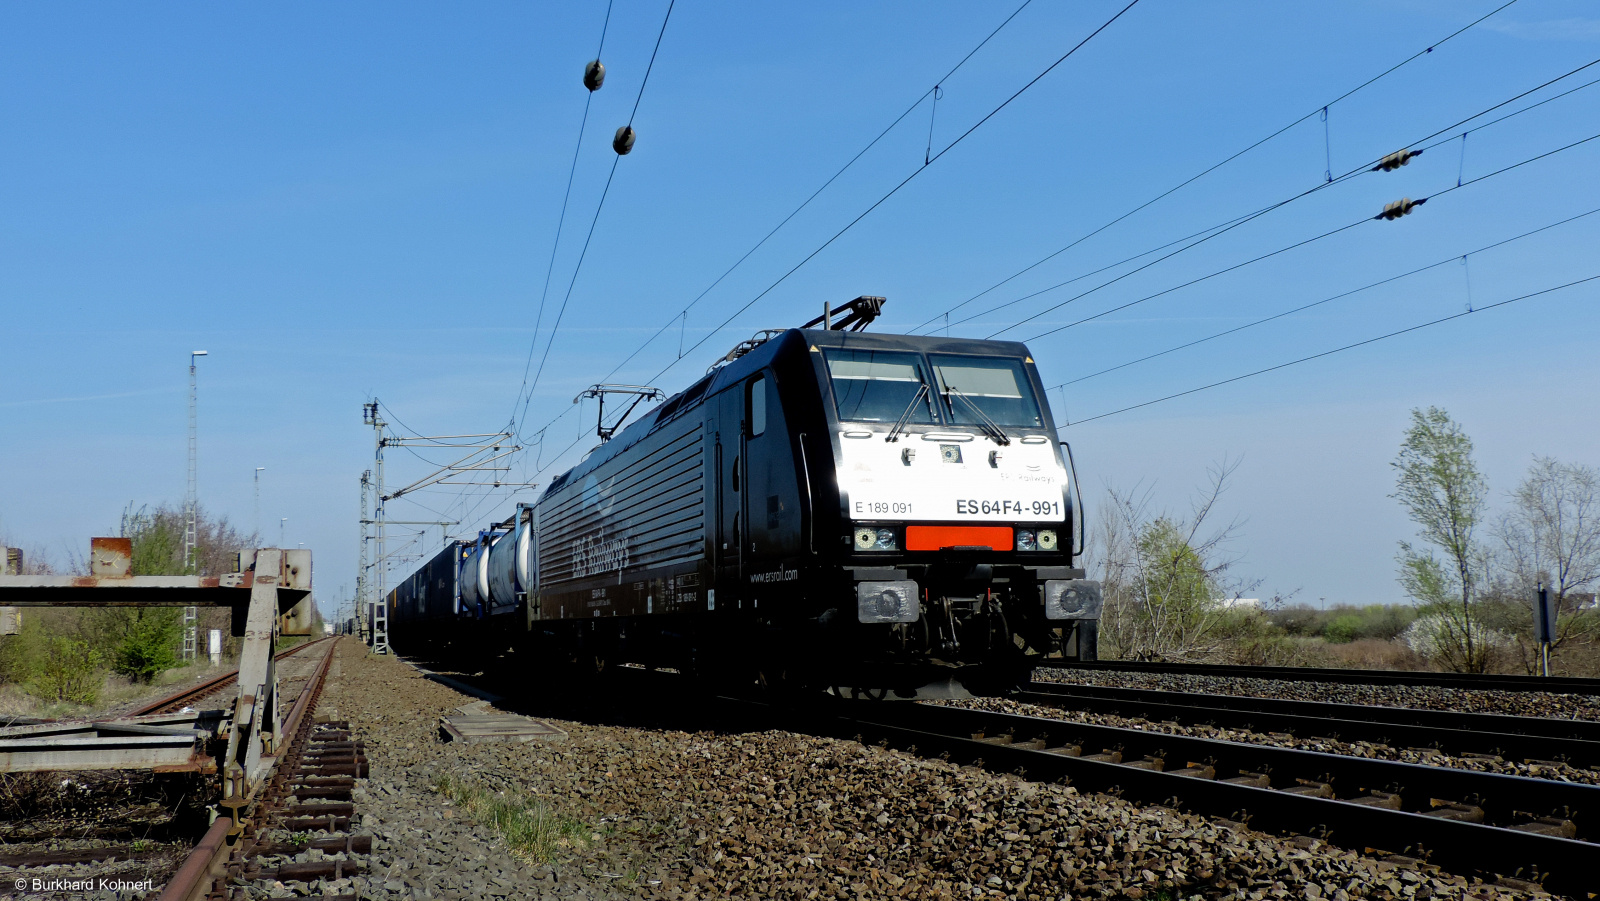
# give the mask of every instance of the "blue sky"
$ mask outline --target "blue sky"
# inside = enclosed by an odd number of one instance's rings
[[[182,499],[187,353],[201,347],[201,502],[250,528],[252,470],[262,465],[264,537],[313,547],[323,597],[354,585],[358,474],[372,462],[360,405],[376,395],[406,425],[428,433],[491,432],[511,419],[532,340],[542,352],[614,156],[608,140],[632,109],[667,3],[617,0],[604,42],[608,81],[593,100],[543,323],[533,331],[585,95],[579,77],[598,44],[604,3],[555,4],[7,5],[0,10],[0,533],[59,556],[114,528],[123,505]],[[931,143],[927,101],[612,379],[678,390],[735,341],[863,293],[889,297],[883,330],[912,328],[1342,94],[1497,7],[1500,2],[1207,3],[1144,0],[719,332],[712,330],[919,167]],[[635,120],[637,149],[621,161],[522,430],[544,445],[517,457],[512,478],[545,482],[589,445],[571,398],[640,346],[1016,9],[1017,3],[742,4],[683,1],[675,7]],[[1391,461],[1411,407],[1442,405],[1473,435],[1498,504],[1536,453],[1597,464],[1595,284],[1590,283],[1241,382],[1066,428],[1091,497],[1108,485],[1149,489],[1154,506],[1180,510],[1218,460],[1241,460],[1219,516],[1239,520],[1236,573],[1313,603],[1398,601],[1393,550],[1412,530],[1392,499]],[[1342,181],[1048,313],[1044,310],[1133,267],[1129,263],[959,325],[951,333],[983,336],[1039,313],[1002,336],[1029,342],[1052,385],[1487,245],[1600,207],[1600,140],[1451,191],[1455,185],[1599,133],[1600,84],[1434,147],[1402,169]],[[1520,0],[1471,29],[1226,166],[964,307],[952,322],[1278,202],[1600,57],[1600,18],[1583,2]],[[1600,274],[1600,214],[1277,321],[1052,392],[1057,415],[1073,422],[1507,298]],[[943,85],[930,132],[937,153],[1124,5],[1035,1]],[[505,515],[511,493],[437,489],[390,509],[395,518],[483,521]],[[1373,215],[1400,196],[1434,198],[1399,222],[1372,222],[1076,326],[1073,322]],[[1598,65],[1499,111],[1498,116],[1600,77]],[[422,475],[422,462],[390,453],[391,484]]]

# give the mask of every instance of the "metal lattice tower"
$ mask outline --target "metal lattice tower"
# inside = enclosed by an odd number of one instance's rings
[[[205,350],[192,351],[189,372],[188,425],[187,438],[187,475],[184,511],[185,524],[184,541],[184,570],[186,574],[195,574],[197,570],[197,374],[196,361],[198,356],[208,355]],[[193,660],[196,655],[198,612],[197,607],[185,607],[183,615],[184,633],[182,656],[184,660]]]
[[[373,519],[375,551],[374,580],[369,581],[373,614],[370,626],[372,633],[371,652],[378,654],[388,654],[386,602],[386,572],[387,568],[384,475],[385,422],[381,418],[379,401],[375,399],[362,407],[364,423],[373,426],[375,433],[374,493]]]
[[[370,515],[371,471],[367,470],[362,473],[360,480],[360,541],[358,570],[356,582],[356,599],[354,615],[357,626],[364,636],[368,633],[367,614],[370,602],[369,557],[369,527],[371,523]]]

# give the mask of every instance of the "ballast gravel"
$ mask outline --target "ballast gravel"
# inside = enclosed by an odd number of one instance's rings
[[[1600,720],[1600,695],[1594,695],[1381,684],[1352,684],[1174,673],[1150,673],[1108,670],[1040,668],[1034,671],[1034,680],[1046,682],[1308,701],[1571,719]]]
[[[362,898],[507,898],[996,899],[1126,898],[1131,899],[1519,899],[1529,893],[1327,846],[1313,838],[1269,836],[1207,818],[973,769],[850,742],[778,731],[700,732],[551,720],[570,735],[565,740],[461,745],[439,739],[439,717],[474,699],[424,678],[400,660],[369,657],[358,642],[340,645],[340,675],[323,694],[324,712],[350,721],[366,743],[372,778],[357,784],[358,829],[376,836],[368,875],[324,884],[268,887],[272,895],[358,892]],[[570,846],[547,865],[514,858],[493,829],[450,808],[435,788],[439,774],[533,796],[592,827],[587,847]]]

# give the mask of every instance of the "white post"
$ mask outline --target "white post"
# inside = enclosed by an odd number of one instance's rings
[[[260,500],[260,472],[264,471],[265,467],[255,467],[254,472],[254,521],[253,525],[257,541],[260,542],[260,511],[261,507]]]

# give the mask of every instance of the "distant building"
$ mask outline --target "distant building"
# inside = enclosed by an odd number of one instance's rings
[[[1226,608],[1236,608],[1261,609],[1261,600],[1258,598],[1222,598],[1216,600],[1217,605]]]

